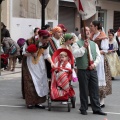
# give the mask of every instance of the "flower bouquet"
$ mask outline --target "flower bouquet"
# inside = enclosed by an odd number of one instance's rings
[[[36,45],[34,44],[32,44],[28,46],[26,50],[29,54],[30,52],[32,56],[32,61],[36,61],[37,53],[38,49]]]
[[[37,52],[38,49],[36,45],[34,44],[32,44],[28,46],[27,51],[28,52],[32,54]]]
[[[43,49],[39,49],[35,44],[31,44],[31,46],[30,44],[26,50],[28,50],[26,51],[32,54],[32,62],[33,64],[37,64],[39,61],[40,57],[44,51]]]

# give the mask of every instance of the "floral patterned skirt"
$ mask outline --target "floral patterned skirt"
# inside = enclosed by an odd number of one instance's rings
[[[33,83],[32,78],[30,74],[29,70],[27,66],[27,57],[24,56],[22,62],[22,67],[23,65],[22,70],[22,90],[23,98],[25,98],[26,104],[27,105],[34,105],[42,103],[46,101],[46,96],[42,97],[40,97],[38,96]]]
[[[106,57],[106,54],[104,57],[104,62],[105,76],[106,82],[106,86],[100,86],[99,88],[99,92],[100,98],[105,98],[107,94],[108,95],[112,94],[112,83],[111,76],[110,67],[108,61]]]

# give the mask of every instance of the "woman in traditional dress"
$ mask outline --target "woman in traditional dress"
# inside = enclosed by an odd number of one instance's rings
[[[72,34],[68,33],[66,33],[65,35],[64,33],[63,39],[64,37],[64,42],[61,46],[61,48],[63,48],[68,49],[72,54],[72,49],[71,44],[73,43],[73,39],[74,39]],[[75,70],[76,71],[75,69],[71,70],[73,71],[73,81],[77,82],[76,81],[78,80],[77,77]],[[74,42],[75,42],[75,41],[74,40]],[[74,67],[75,67],[75,66],[74,65]]]
[[[109,46],[108,53],[110,53],[114,52],[118,50],[118,44],[116,40],[114,38],[114,32],[110,32],[108,33],[109,39]]]
[[[91,36],[91,40],[92,40],[96,43],[98,44],[101,55],[101,60],[99,64],[96,69],[97,69],[98,79],[99,86],[100,100],[101,107],[105,107],[104,100],[104,99],[106,96],[107,95],[111,94],[112,90],[111,85],[111,76],[110,69],[107,59],[105,55],[106,52],[107,54],[109,47],[109,41],[105,33],[101,31],[99,30],[101,30],[101,26],[100,22],[95,20],[96,21],[91,22],[90,26],[91,34],[92,32]]]
[[[120,55],[120,26],[118,30],[115,34],[115,37],[118,44],[118,48],[117,53],[119,57]]]
[[[45,63],[44,59],[46,59],[51,63],[51,67],[55,66],[54,65],[49,54],[49,49],[48,44],[50,36],[49,32],[45,30],[41,30],[38,32],[39,36],[39,37],[37,41],[32,41],[35,39],[31,39],[27,40],[23,48],[23,56],[24,54],[22,66],[22,72],[23,88],[23,92],[25,99],[27,107],[28,108],[30,108],[37,107],[42,109],[46,107],[40,104],[43,103],[46,101],[46,95],[48,95],[48,86],[47,75],[46,70]],[[29,46],[30,45],[34,43],[38,47],[38,51],[35,53],[28,53],[27,49]]]
[[[61,44],[61,48],[64,48],[70,50],[72,52],[71,44],[73,43],[73,36],[69,33],[67,33],[63,36],[64,40],[64,41],[62,45]]]
[[[110,67],[112,78],[113,81],[115,79],[113,78],[120,75],[120,61],[118,56],[116,52],[118,49],[118,44],[115,38],[114,37],[114,32],[110,32],[108,33],[109,39],[109,47],[107,56]]]

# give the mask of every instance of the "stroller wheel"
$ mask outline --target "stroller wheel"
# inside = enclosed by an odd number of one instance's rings
[[[75,104],[76,98],[75,96],[71,98],[72,108],[75,108]]]
[[[71,108],[71,101],[69,97],[68,102],[68,112],[70,112]]]
[[[49,96],[48,99],[48,111],[51,111],[51,100]]]

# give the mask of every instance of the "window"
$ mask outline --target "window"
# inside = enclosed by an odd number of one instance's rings
[[[114,11],[114,30],[117,31],[120,26],[120,11]]]
[[[102,26],[106,32],[106,25],[107,15],[107,11],[105,10],[99,10],[98,13],[98,21],[100,21],[102,25]]]

